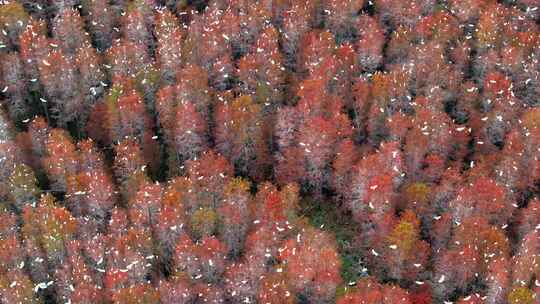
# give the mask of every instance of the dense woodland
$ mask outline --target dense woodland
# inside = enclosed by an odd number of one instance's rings
[[[534,0],[14,0],[2,0],[0,10],[0,303],[147,304],[254,303],[267,304],[418,304],[441,303],[476,304],[540,304],[540,1]]]

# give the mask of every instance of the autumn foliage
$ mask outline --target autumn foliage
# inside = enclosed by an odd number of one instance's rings
[[[540,5],[537,0],[184,0],[0,0],[0,303],[155,304],[249,303],[272,304],[420,304],[443,303],[474,304],[540,304]]]

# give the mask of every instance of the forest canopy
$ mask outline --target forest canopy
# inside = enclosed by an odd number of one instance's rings
[[[540,304],[540,1],[534,0],[0,0],[0,304],[201,304],[205,303],[316,304]]]

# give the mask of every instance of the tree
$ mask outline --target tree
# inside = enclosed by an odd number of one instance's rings
[[[350,122],[344,111],[343,101],[339,96],[327,94],[325,86],[317,86],[325,82],[320,83],[319,80],[309,80],[302,83],[303,84],[298,92],[300,99],[299,103],[297,105],[297,109],[304,120],[311,118],[322,117],[333,122],[337,128],[337,135],[339,139],[343,139],[349,137],[352,132]],[[313,89],[316,88],[313,92],[309,92],[309,90]]]
[[[241,83],[240,88],[242,93],[246,95],[253,95],[257,103],[272,107],[276,107],[282,100],[283,91],[285,84],[285,79],[283,63],[283,57],[279,49],[278,40],[278,32],[273,26],[269,25],[260,35],[250,50],[250,52],[240,59],[238,63],[238,76]]]
[[[487,289],[486,294],[487,298],[486,301],[495,303],[499,302],[504,302],[508,292],[509,288],[511,285],[510,277],[511,271],[511,263],[509,259],[505,258],[501,258],[492,262],[488,265],[487,276],[486,275]]]
[[[54,129],[50,131],[45,143],[45,156],[42,160],[42,165],[46,172],[52,184],[52,190],[59,192],[66,192],[68,188],[68,183],[69,179],[77,174],[78,166],[78,158],[76,148],[67,132],[61,129]]]
[[[407,173],[413,181],[418,179],[423,180],[437,179],[445,168],[445,164],[448,159],[452,158],[456,159],[464,155],[464,151],[468,141],[468,131],[463,127],[456,126],[446,114],[423,106],[418,106],[415,115],[411,121],[411,126],[410,131],[406,132],[403,139],[405,143],[404,152],[406,156],[407,169]],[[420,104],[425,101],[417,98],[416,104]],[[437,162],[442,162],[442,164],[437,164]]]
[[[534,55],[532,55],[538,38],[533,31],[527,29],[528,24],[519,25],[519,30],[524,30],[512,33],[513,38],[509,45],[503,46],[501,53],[501,63],[505,72],[512,76],[514,85],[514,91],[517,97],[522,100],[526,105],[533,105],[536,103],[534,98],[538,93],[540,88],[539,83],[539,75],[534,69],[530,69],[534,66]],[[532,19],[525,18],[522,11],[516,13],[518,20],[521,19],[526,23],[532,22]]]
[[[507,267],[510,251],[509,242],[503,231],[498,227],[490,225],[487,219],[480,216],[472,216],[458,222],[454,228],[452,237],[448,244],[448,250],[442,252],[435,262],[434,287],[434,293],[437,299],[445,299],[456,290],[461,291],[466,290],[475,280],[479,280],[489,286],[487,290],[490,294],[490,299],[497,301],[504,293],[508,283],[508,273],[504,271]]]
[[[304,175],[300,177],[308,187],[308,189],[312,187],[314,193],[320,193],[323,186],[329,181],[330,175],[329,166],[334,155],[335,151],[335,147],[339,142],[340,136],[339,132],[343,131],[347,132],[348,130],[339,129],[335,122],[327,120],[321,117],[317,117],[307,120],[300,126],[297,139],[303,161],[305,166]]]
[[[0,181],[3,181],[0,184],[0,197],[6,200],[10,197],[10,193],[9,180],[12,176],[18,164],[24,161],[21,154],[21,150],[17,144],[9,138],[5,140],[0,140],[0,164],[2,165],[0,168]]]
[[[402,215],[400,219],[391,230],[390,233],[384,236],[382,242],[375,242],[373,250],[378,253],[368,254],[368,261],[372,260],[376,272],[381,274],[384,273],[390,278],[395,279],[401,282],[407,282],[420,281],[427,266],[429,257],[430,248],[428,244],[420,239],[420,222],[414,213],[407,209]]]
[[[168,129],[173,127],[175,116],[175,109],[179,104],[192,103],[204,122],[209,122],[209,109],[212,103],[212,92],[208,84],[208,73],[198,66],[193,65],[189,65],[184,68],[175,72],[179,83],[175,86],[168,86],[163,88],[158,92],[156,102],[156,110],[158,113],[158,120],[163,128],[166,137],[173,138],[168,133]]]
[[[49,51],[49,42],[46,36],[46,24],[42,21],[30,19],[26,28],[23,33],[20,34],[20,55],[21,59],[24,64],[24,73],[29,81],[28,83],[29,87],[27,88],[31,91],[38,91],[39,87],[39,83],[37,81],[39,78],[39,71],[38,66],[40,62],[45,59]]]
[[[40,193],[40,189],[38,187],[38,183],[33,170],[28,166],[23,163],[17,163],[13,169],[11,176],[9,177],[8,184],[10,196],[14,206],[16,210],[21,210],[27,205],[32,204],[37,202]]]
[[[246,174],[254,178],[259,179],[263,179],[269,161],[268,148],[261,123],[261,106],[255,103],[250,96],[243,96],[236,99],[231,103],[225,102],[218,105],[215,114],[215,137],[217,150],[225,156],[235,167],[240,174]]]
[[[275,171],[278,183],[283,184],[294,182],[302,183],[305,189],[319,195],[329,181],[330,175],[330,164],[336,152],[336,148],[342,140],[347,139],[352,133],[351,125],[347,116],[342,112],[343,105],[339,97],[329,94],[322,79],[312,79],[303,81],[297,93],[300,99],[294,109],[284,109],[278,112],[276,131],[278,150],[276,157],[278,161]]]
[[[139,228],[132,227],[121,230],[122,234],[117,236],[111,236],[109,246],[110,251],[106,251],[105,262],[107,266],[104,280],[104,284],[108,291],[114,292],[130,286],[142,283],[146,283],[153,267],[152,259],[147,257],[153,256],[153,243],[150,227]],[[127,218],[123,219],[127,224]],[[152,292],[156,291],[152,288]]]
[[[53,0],[48,3],[47,8],[47,14],[51,19],[58,14],[63,11],[78,5],[78,1],[76,0]]]
[[[294,295],[293,294],[285,276],[283,273],[275,272],[265,277],[260,284],[260,290],[257,296],[258,303],[277,303],[290,304],[295,303]]]
[[[198,238],[211,236],[215,233],[218,226],[218,222],[219,218],[218,214],[214,208],[202,206],[192,211],[190,220],[190,228],[193,235]]]
[[[383,303],[383,295],[381,291],[381,285],[373,278],[368,277],[362,279],[357,282],[355,288],[337,300],[337,304],[343,304],[370,303]]]
[[[336,47],[335,40],[333,34],[327,31],[313,30],[306,33],[302,38],[300,42],[303,47],[298,53],[297,63],[299,71],[304,72],[308,75],[313,75],[322,59],[333,54]]]
[[[395,198],[396,190],[403,181],[404,163],[402,153],[397,142],[383,144],[380,150],[362,158],[352,167],[351,180],[348,190],[341,194],[345,196],[347,207],[351,210],[355,220],[361,223],[371,220],[379,221],[388,213],[393,213],[395,205]]]
[[[539,219],[540,219],[539,215],[540,209],[540,200],[536,198],[537,199],[530,200],[526,208],[522,208],[517,215],[517,232],[520,239],[524,239],[525,235],[532,231],[536,229],[536,228],[540,223]]]
[[[224,290],[218,285],[214,284],[198,283],[195,288],[198,295],[198,300],[204,303],[217,304],[221,304],[225,303],[225,299],[226,299]]]
[[[405,59],[408,58],[411,46],[414,44],[413,37],[414,39],[414,34],[411,28],[407,26],[399,25],[401,26],[396,27],[393,32],[389,34],[389,38],[388,45],[386,51],[386,56],[390,62],[400,62]]]
[[[97,231],[99,232],[92,231],[92,233],[87,233],[84,231],[85,227],[85,223],[82,221],[80,221],[79,232],[80,235],[78,239],[80,242],[81,247],[81,251],[86,260],[86,264],[102,274],[103,271],[106,252],[106,244],[109,240],[109,236],[103,232]],[[96,276],[101,280],[102,278],[101,274]],[[114,208],[111,212],[111,217],[114,213]],[[103,283],[102,281],[99,282]]]
[[[170,280],[160,280],[159,285],[160,303],[165,304],[185,304],[192,303],[196,299],[196,295],[193,287],[189,279],[179,276],[180,277],[175,277]]]
[[[36,241],[38,246],[43,250],[47,262],[53,269],[58,267],[67,260],[66,243],[75,238],[75,234],[77,227],[77,222],[67,209],[57,206],[54,198],[49,194],[41,197],[40,201],[37,207],[28,206],[23,209],[23,225],[21,229],[23,240],[32,241]],[[38,252],[30,254],[31,258],[40,257]],[[35,270],[42,269],[38,265]]]
[[[445,11],[438,11],[430,15],[424,16],[415,27],[415,31],[418,38],[425,41],[432,40],[436,40],[442,43],[451,43],[462,35],[462,31],[459,27],[459,22],[455,16],[450,14]]]
[[[239,278],[242,283],[242,276],[236,274],[235,272],[251,274],[254,276],[249,278],[258,278],[260,274],[266,270],[266,266],[274,259],[278,256],[280,246],[287,235],[289,231],[282,228],[278,229],[267,225],[256,225],[251,232],[247,235],[244,247],[244,256],[246,259],[245,263],[239,264],[229,270],[232,274],[227,277],[230,278]],[[249,284],[253,284],[251,280]]]
[[[28,139],[28,154],[32,156],[30,159],[32,160],[30,164],[37,171],[41,171],[41,160],[46,154],[46,142],[48,138],[51,128],[43,117],[37,115],[28,125],[27,137]]]
[[[20,241],[20,228],[17,223],[17,219],[16,215],[3,210],[0,215],[1,222],[0,225],[0,273],[5,273],[11,270],[17,269],[26,258],[23,248]]]
[[[147,227],[153,227],[157,220],[157,214],[162,205],[162,188],[160,184],[152,184],[146,180],[140,185],[136,194],[128,202],[128,214],[130,221],[133,226],[142,228]]]
[[[28,266],[29,272],[28,273],[32,280],[36,282],[48,282],[50,278],[48,271],[48,265],[44,262],[48,260],[46,255],[41,245],[41,239],[42,235],[41,228],[37,225],[33,225],[38,219],[32,206],[26,206],[22,214],[23,224],[21,228],[21,240],[23,249],[25,254],[28,258],[29,265]],[[45,200],[52,200],[51,196],[47,196]]]
[[[448,246],[451,237],[453,224],[452,215],[449,211],[446,211],[440,215],[436,216],[436,220],[433,221],[433,225],[430,233],[430,237],[431,243],[433,250],[438,250],[438,251],[442,250]]]
[[[401,209],[409,209],[415,212],[417,216],[421,219],[423,224],[429,227],[434,221],[433,217],[436,211],[435,207],[431,203],[434,197],[433,188],[431,184],[419,182],[414,183],[409,183],[403,186],[402,194],[402,198],[399,207]]]
[[[351,88],[351,98],[350,103],[346,105],[348,110],[352,113],[351,121],[355,129],[353,134],[355,141],[361,141],[367,137],[367,127],[369,116],[368,116],[371,103],[370,97],[371,91],[371,84],[367,78],[364,77],[354,78]]]
[[[286,66],[294,66],[297,52],[299,52],[299,44],[304,34],[308,32],[313,21],[315,21],[316,15],[316,7],[317,3],[314,1],[309,1],[305,2],[292,2],[289,9],[283,11],[280,17],[282,18],[283,43],[283,50],[286,56]]]
[[[409,296],[410,301],[415,304],[428,304],[432,303],[432,295],[431,286],[421,285],[413,288],[412,289]]]
[[[355,45],[356,46],[357,62],[362,70],[369,71],[374,71],[382,63],[383,53],[382,54],[385,38],[384,31],[376,18],[366,15],[361,15],[357,20],[355,26],[360,38]]]
[[[250,216],[249,209],[251,202],[251,196],[249,192],[250,187],[250,183],[240,178],[236,178],[231,180],[224,190],[224,198],[222,203],[217,212],[220,219],[218,230],[220,238],[225,244],[228,252],[234,256],[238,256],[242,250],[244,241],[249,227]]]
[[[111,46],[114,35],[114,26],[116,23],[116,19],[114,15],[114,11],[110,9],[106,0],[92,0],[88,1],[81,1],[83,16],[89,25],[89,30],[92,36],[92,39],[98,50],[103,51],[107,49]]]
[[[294,228],[290,225],[297,222],[297,213],[299,208],[300,198],[298,185],[293,183],[282,186],[281,190],[279,190],[273,185],[269,183],[261,183],[259,187],[258,191],[255,197],[255,207],[253,211],[253,217],[264,226],[277,230],[278,234],[281,235],[287,234],[281,232]],[[258,233],[254,233],[254,237]]]
[[[119,238],[126,234],[129,224],[128,214],[126,209],[116,206],[111,211],[111,213],[107,228],[107,233],[108,241]]]
[[[90,138],[77,142],[77,148],[79,152],[79,171],[90,171],[98,169],[105,169],[105,157],[99,148],[93,140]]]
[[[408,304],[412,303],[407,292],[399,287],[392,285],[384,285],[379,283],[374,279],[369,276],[358,281],[351,291],[347,293],[342,297],[338,299],[337,304],[380,304],[403,303]]]
[[[101,59],[94,48],[89,46],[86,46],[79,49],[75,56],[75,60],[78,70],[78,78],[80,87],[80,91],[84,97],[83,104],[84,111],[79,116],[85,124],[99,98],[101,98],[104,93],[106,76],[101,66]]]
[[[375,144],[379,143],[385,139],[389,134],[387,122],[389,117],[401,111],[405,112],[410,111],[410,96],[408,90],[408,84],[411,76],[408,70],[402,66],[394,69],[387,73],[375,72],[371,78],[371,91],[370,93],[371,105],[369,109],[367,124],[367,131],[369,141]]]
[[[522,118],[525,123],[524,125],[525,129],[525,147],[526,157],[524,161],[526,163],[525,167],[529,168],[531,173],[527,177],[529,187],[532,186],[540,180],[540,163],[534,151],[535,147],[538,147],[538,143],[540,142],[540,126],[537,119],[540,114],[540,110],[536,107],[525,112]]]
[[[239,1],[230,4],[233,8],[233,15],[238,19],[240,30],[240,32],[236,40],[234,40],[232,45],[234,53],[243,54],[249,50],[250,46],[254,44],[264,36],[265,28],[272,23],[272,15],[274,8],[274,3],[271,4],[264,1],[243,2]]]
[[[195,65],[188,65],[178,72],[177,77],[178,81],[177,90],[178,101],[192,102],[195,106],[196,109],[204,120],[208,122],[210,121],[209,114],[210,107],[212,104],[212,91],[209,85],[209,77],[207,72],[199,66]]]
[[[63,302],[76,301],[76,303],[88,303],[93,300],[98,302],[103,301],[102,297],[101,286],[99,286],[93,271],[86,265],[83,257],[80,252],[80,243],[77,241],[71,241],[66,244],[68,255],[67,261],[54,271],[53,275],[55,282],[56,299]],[[88,298],[79,298],[83,295]]]
[[[190,193],[194,193],[195,197],[187,202],[186,207],[189,213],[201,207],[208,207],[215,208],[220,205],[223,198],[223,190],[234,175],[233,168],[226,158],[212,150],[210,150],[203,153],[201,157],[195,160],[188,161],[186,165],[189,179],[192,184]]]
[[[534,276],[538,271],[538,243],[540,239],[538,230],[536,229],[527,233],[521,241],[513,258],[512,278],[511,282],[516,282],[513,284],[519,284],[519,286],[529,286],[531,283]]]
[[[456,42],[456,46],[452,48],[449,57],[455,63],[455,67],[463,71],[468,68],[471,62],[472,43],[469,41],[460,39]],[[463,93],[467,94],[467,91],[463,92],[458,91],[457,94]],[[464,81],[465,85],[468,82]]]
[[[443,281],[432,288],[434,288],[435,299],[443,299],[454,292],[455,289],[462,290],[466,289],[474,278],[475,274],[479,271],[476,261],[482,258],[471,246],[465,246],[458,250],[450,250],[440,257],[436,263],[436,267],[439,271],[435,276],[437,281]]]
[[[176,78],[176,73],[180,70],[183,63],[181,51],[182,47],[183,39],[185,35],[183,31],[178,24],[177,18],[168,10],[163,10],[162,12],[158,12],[156,18],[156,25],[155,32],[157,40],[156,51],[157,64],[161,73],[162,77],[167,84],[172,84]]]
[[[211,83],[218,89],[223,90],[227,88],[234,71],[233,63],[231,59],[232,55],[232,45],[234,41],[238,41],[240,34],[240,24],[239,19],[230,6],[224,9],[220,9],[218,1],[211,2],[203,14],[194,15],[189,27],[183,51],[187,63],[201,66],[208,72]]]
[[[152,119],[146,108],[143,100],[139,94],[134,90],[127,87],[115,86],[109,93],[105,100],[103,117],[97,118],[103,124],[99,126],[103,131],[105,137],[100,140],[107,144],[114,143],[130,138],[136,141],[142,150],[143,156],[146,162],[152,170],[156,169],[158,164],[156,158],[159,152],[153,132],[154,124]]]
[[[514,304],[518,304],[534,303],[536,295],[529,289],[525,287],[516,287],[509,293],[508,298],[508,303]]]
[[[2,110],[4,109],[0,110],[0,139],[3,143],[4,142],[12,141],[14,136],[14,129],[12,123],[8,118],[7,113]]]
[[[113,293],[112,298],[112,303],[117,304],[156,304],[160,303],[159,294],[157,290],[153,286],[148,283],[140,283],[138,284],[132,285],[118,290]]]
[[[414,79],[413,88],[428,98],[436,98],[437,102],[432,104],[439,105],[442,113],[444,104],[448,100],[453,97],[462,81],[463,75],[463,71],[451,65],[446,64],[447,57],[444,53],[445,45],[435,39],[418,46],[410,52],[410,59],[416,68],[411,71],[411,75]],[[442,28],[440,31],[445,32]],[[445,74],[445,77],[440,76]]]
[[[158,114],[158,120],[161,126],[165,141],[167,145],[169,157],[168,163],[169,167],[169,175],[174,175],[182,172],[182,167],[184,162],[199,157],[201,153],[207,149],[209,136],[209,109],[211,101],[209,94],[208,81],[207,74],[199,68],[194,66],[190,66],[178,72],[177,78],[179,79],[178,85],[165,87],[159,90],[157,94],[156,107]]]
[[[77,172],[68,178],[66,198],[66,202],[73,214],[78,217],[83,216],[88,219],[101,223],[115,203],[116,196],[112,178],[105,168],[104,157],[95,145],[92,139],[78,142],[78,157]]]
[[[473,19],[478,17],[479,13],[485,10],[487,5],[492,1],[488,0],[476,1],[459,1],[453,0],[449,1],[449,5],[456,16],[461,22],[465,22]]]
[[[77,287],[76,287],[72,294],[70,299],[72,303],[88,304],[93,303],[98,303],[103,300],[102,292],[96,286],[89,284],[83,284]]]
[[[339,39],[350,37],[352,33],[354,18],[364,5],[365,1],[363,0],[350,0],[344,1],[328,0],[322,2],[322,8],[325,15],[325,26]]]
[[[113,84],[121,84],[123,79],[134,79],[137,77],[144,77],[144,73],[151,69],[153,64],[149,56],[145,45],[135,43],[127,39],[121,39],[114,43],[112,47],[107,50],[106,57],[107,61],[111,66],[110,71]]]
[[[221,8],[218,1],[212,1],[203,14],[195,15],[189,26],[188,35],[184,47],[186,51],[185,55],[188,63],[199,65],[211,73],[212,65],[218,60],[224,56],[229,56],[231,49],[231,43],[237,39],[240,34],[238,17],[234,13],[232,7]]]
[[[194,280],[202,280],[207,283],[218,282],[225,269],[225,260],[226,248],[219,240],[214,237],[204,237],[200,242],[194,243],[187,235],[182,235],[176,247],[173,259],[176,273],[185,272]]]
[[[416,0],[406,5],[403,3],[391,0],[384,0],[376,3],[375,6],[376,10],[380,12],[382,18],[389,19],[394,27],[401,25],[412,26],[416,24],[420,18],[423,12],[424,13],[428,14],[435,8],[436,2],[432,0]]]
[[[13,0],[0,5],[0,204],[0,302],[125,303],[361,303],[534,303],[540,300],[539,235],[540,141],[538,4],[533,0],[434,1],[356,0],[213,0]],[[330,215],[318,208],[324,202],[336,204]]]
[[[480,107],[482,115],[480,125],[475,135],[476,143],[481,151],[488,151],[496,149],[504,144],[504,140],[506,135],[520,114],[521,110],[519,105],[520,101],[515,98],[512,89],[512,84],[511,80],[502,74],[497,72],[493,72],[486,75],[484,82],[484,90],[481,99]]]
[[[67,56],[74,56],[80,48],[90,47],[90,38],[84,29],[84,22],[76,9],[70,8],[66,8],[61,11],[59,15],[54,18],[52,30],[54,39],[57,40],[62,51]]]
[[[0,86],[4,95],[7,99],[1,103],[4,103],[9,113],[10,118],[15,122],[21,121],[26,119],[31,115],[31,110],[26,99],[27,95],[27,87],[24,72],[24,65],[19,54],[17,53],[8,53],[0,55],[0,62],[2,62],[0,69]]]
[[[294,145],[295,141],[295,136],[298,129],[298,125],[301,118],[300,112],[296,110],[296,108],[287,106],[283,106],[279,108],[278,107],[274,124],[274,141],[279,150],[284,151]]]
[[[115,157],[113,165],[114,173],[120,187],[120,191],[126,200],[135,194],[138,190],[141,184],[148,179],[146,172],[146,162],[142,150],[137,141],[132,138],[127,138],[114,146]]]
[[[19,39],[20,34],[24,31],[30,19],[28,14],[25,10],[23,6],[20,2],[11,2],[5,3],[0,7],[0,29],[5,33],[0,39],[0,43],[9,50],[15,50],[19,45]]]
[[[295,293],[305,294],[313,303],[324,303],[334,298],[337,286],[341,283],[341,278],[339,273],[341,266],[341,262],[335,246],[335,241],[329,235],[310,227],[300,230],[295,238],[290,239],[285,242],[285,249],[279,255],[279,259],[283,264],[283,270]]]
[[[409,293],[405,290],[397,286],[393,286],[389,285],[391,286],[387,286],[383,289],[384,299],[384,303],[395,303],[399,302],[408,304],[412,304],[412,301],[410,299]]]
[[[33,283],[29,277],[22,271],[18,269],[14,269],[10,271],[0,275],[0,298],[2,302],[9,303],[18,303],[39,304],[43,302],[37,297],[34,291],[34,287]]]
[[[482,215],[491,223],[499,227],[507,223],[513,212],[514,208],[512,201],[511,194],[504,188],[491,179],[486,177],[481,177],[474,180],[469,184],[462,186],[457,195],[456,199],[452,200],[449,205],[453,213],[454,220],[460,222],[465,218],[471,215]]]
[[[59,126],[65,127],[68,123],[76,121],[83,114],[84,108],[78,79],[77,70],[74,59],[66,56],[61,49],[52,49],[47,56],[37,63],[41,82],[47,97],[50,101],[50,106],[52,117],[56,119]]]
[[[527,187],[535,188],[535,182],[539,179],[538,160],[534,155],[539,142],[540,136],[539,128],[536,121],[539,112],[535,107],[525,111],[519,120],[518,124],[513,127],[506,137],[504,145],[498,163],[493,172],[497,181],[512,191],[521,191]]]
[[[267,274],[267,266],[264,260],[246,254],[243,259],[228,266],[224,275],[223,280],[225,284],[225,290],[227,294],[227,298],[234,303],[249,302],[255,302],[257,298],[257,294],[261,289],[261,282]]]
[[[502,25],[508,12],[506,8],[495,2],[493,2],[486,5],[485,9],[480,11],[478,22],[478,31],[476,32],[477,38],[477,44],[481,51],[484,51],[490,48],[499,48],[503,40]]]
[[[171,152],[179,160],[178,164],[182,164],[185,160],[196,159],[201,153],[207,149],[208,145],[208,127],[207,122],[203,120],[200,113],[196,111],[194,104],[190,102],[182,102],[177,105],[174,113],[175,117],[173,125],[171,142],[172,148]]]
[[[154,50],[154,43],[151,26],[154,22],[154,15],[152,10],[148,11],[145,11],[145,4],[140,5],[134,4],[127,8],[126,14],[121,18],[122,28],[122,33],[124,38],[133,43],[147,48],[147,50]],[[150,11],[150,14],[146,13]]]
[[[481,295],[476,293],[477,294],[472,294],[464,297],[460,299],[457,303],[462,304],[481,304],[485,303],[482,296]]]
[[[274,174],[277,183],[281,185],[289,183],[298,183],[300,178],[305,175],[305,168],[303,160],[303,154],[300,147],[294,147],[285,148],[278,154],[276,156],[277,163],[274,170]]]
[[[330,75],[327,81],[327,85],[331,93],[342,99],[345,106],[349,106],[352,102],[352,88],[353,78],[357,72],[355,66],[357,61],[355,53],[354,46],[350,43],[343,43],[337,47],[330,63],[335,62],[335,67],[333,67],[329,70],[335,69],[334,75]],[[320,66],[321,71],[327,67]]]
[[[340,143],[336,151],[336,155],[334,160],[332,164],[332,181],[331,179],[332,188],[340,195],[344,195],[348,189],[351,181],[352,175],[350,168],[358,161],[359,155],[358,149],[355,145],[352,140],[346,139]]]
[[[157,220],[154,224],[154,234],[157,244],[157,251],[159,255],[163,260],[168,262],[174,250],[175,245],[180,235],[186,232],[186,212],[185,207],[188,196],[185,192],[189,191],[187,186],[189,179],[180,177],[170,180],[164,188],[160,207],[156,215]]]

